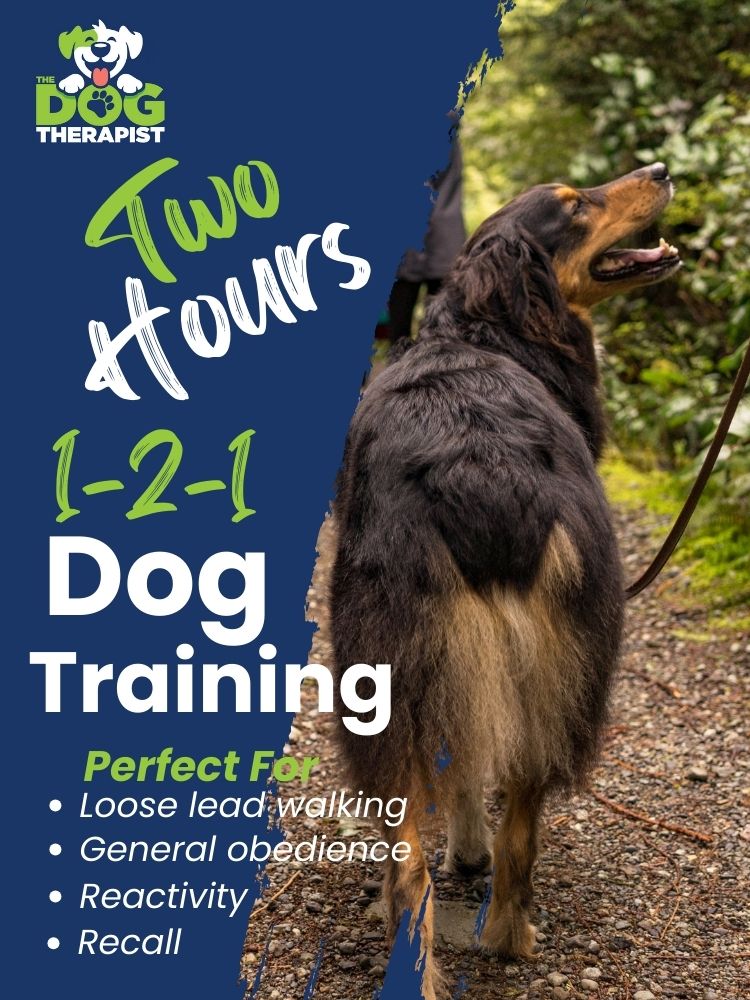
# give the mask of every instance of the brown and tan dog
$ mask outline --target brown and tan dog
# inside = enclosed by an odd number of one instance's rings
[[[673,194],[666,166],[653,164],[600,187],[580,190],[560,184],[533,188],[487,220],[470,239],[441,291],[430,304],[417,343],[367,389],[351,424],[335,508],[339,543],[331,588],[331,624],[336,664],[389,662],[392,666],[392,720],[378,736],[357,736],[342,727],[340,737],[356,787],[385,798],[406,795],[410,803],[401,828],[384,828],[386,837],[411,844],[411,857],[386,871],[384,894],[392,933],[408,910],[413,930],[422,909],[423,995],[430,1000],[443,990],[432,956],[430,877],[420,842],[420,829],[433,802],[448,816],[447,868],[466,874],[494,867],[493,894],[482,939],[483,946],[507,955],[532,956],[536,937],[529,918],[540,809],[548,792],[579,787],[597,751],[620,640],[623,600],[619,558],[606,502],[594,467],[605,441],[589,308],[610,295],[666,278],[681,265],[676,251],[663,242],[648,250],[613,249],[614,244],[651,225]],[[484,787],[489,780],[506,790],[504,818],[493,844],[485,814]],[[437,758],[448,753],[450,765],[440,769]]]

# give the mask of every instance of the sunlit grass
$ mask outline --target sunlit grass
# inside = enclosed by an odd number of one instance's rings
[[[673,558],[683,571],[688,583],[679,589],[679,601],[687,607],[702,605],[713,612],[712,625],[719,628],[724,624],[736,629],[750,626],[750,518],[734,505],[725,505],[717,488],[713,486],[703,498]],[[610,452],[602,466],[601,471],[610,502],[632,512],[646,511],[670,520],[653,529],[654,552],[666,534],[672,519],[678,514],[689,488],[683,477],[656,469],[644,471],[630,464],[620,453]],[[644,553],[645,564],[652,553]]]

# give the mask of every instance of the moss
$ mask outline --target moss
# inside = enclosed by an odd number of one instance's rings
[[[717,640],[717,636],[714,632],[693,630],[679,627],[670,629],[670,635],[677,639],[697,644],[708,644]],[[716,620],[712,618],[711,624],[716,628]],[[734,631],[736,626],[732,622],[731,626]]]
[[[750,614],[745,614],[735,613],[725,616],[717,616],[715,623],[717,628],[730,628],[738,632],[750,632]]]
[[[747,611],[750,601],[750,523],[733,508],[723,503],[720,491],[714,484],[703,498],[672,559],[682,571],[682,581],[667,584],[671,598],[677,598],[684,607],[703,607],[711,612],[711,626],[715,628],[743,629],[750,621]],[[655,469],[646,471],[631,464],[620,453],[611,452],[600,468],[610,503],[653,521],[653,515],[672,520],[679,511],[689,488],[682,477]],[[669,525],[661,524],[653,527],[654,552],[665,536]],[[639,464],[646,464],[643,456],[639,456]]]
[[[600,469],[604,482],[607,495],[611,503],[633,512],[648,512],[663,516],[676,516],[680,507],[680,497],[673,477],[666,473],[656,469],[646,472],[627,461],[619,452],[611,451],[606,457]]]

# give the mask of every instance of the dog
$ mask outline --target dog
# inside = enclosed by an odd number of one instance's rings
[[[595,467],[606,437],[589,309],[609,296],[665,279],[682,266],[677,250],[663,241],[653,249],[614,249],[614,245],[653,224],[674,191],[667,168],[658,162],[598,187],[579,190],[561,183],[534,187],[485,221],[467,243],[440,291],[429,304],[416,343],[366,388],[349,430],[334,506],[337,546],[330,588],[330,624],[336,670],[352,663],[391,663],[393,714],[388,729],[376,736],[357,736],[341,726],[340,741],[355,787],[382,797],[409,796],[403,824],[383,836],[411,845],[408,861],[386,863],[383,892],[391,938],[408,910],[412,934],[419,923],[423,964],[422,994],[432,1000],[446,989],[432,957],[432,889],[419,831],[436,805],[447,817],[446,869],[466,876],[493,868],[492,895],[480,944],[505,956],[534,957],[537,937],[529,918],[540,811],[548,794],[580,788],[597,752],[622,630],[624,595],[618,551],[609,511]],[[486,778],[504,791],[503,822],[492,843],[483,801]]]
[[[59,49],[64,58],[73,60],[79,71],[64,78],[58,84],[59,89],[69,94],[75,94],[84,88],[88,79],[97,88],[105,88],[114,80],[118,89],[127,95],[136,93],[143,88],[143,82],[131,75],[122,71],[128,60],[136,58],[141,53],[143,41],[142,35],[123,26],[117,30],[109,29],[101,20],[86,31],[77,25],[71,31],[61,33],[58,40]]]

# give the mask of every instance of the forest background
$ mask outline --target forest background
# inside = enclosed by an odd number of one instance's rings
[[[465,164],[465,216],[470,230],[514,195],[536,183],[562,180],[583,186],[597,185],[649,162],[666,161],[677,188],[675,198],[644,245],[663,237],[678,246],[685,263],[679,277],[629,297],[616,297],[597,309],[595,317],[613,445],[603,471],[613,502],[646,507],[667,521],[679,509],[716,427],[750,333],[750,3],[739,0],[521,0],[503,3],[502,37],[505,53],[502,62],[481,65],[463,95],[465,112],[461,127]],[[674,599],[711,606],[714,625],[750,626],[750,401],[746,393],[704,499],[677,556],[689,586]]]

